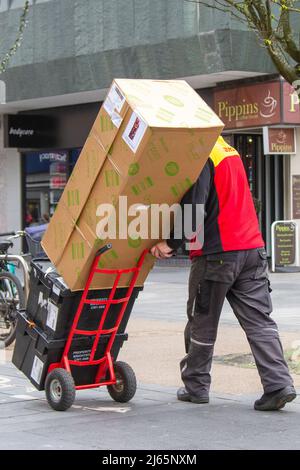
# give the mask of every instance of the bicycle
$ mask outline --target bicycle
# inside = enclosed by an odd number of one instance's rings
[[[0,241],[0,342],[6,347],[13,343],[16,334],[17,314],[18,311],[25,308],[29,289],[29,263],[25,258],[32,257],[45,256],[40,244],[42,236],[46,229],[47,225],[45,225],[26,228],[24,231],[1,233],[0,237],[7,237],[5,241]],[[25,236],[30,253],[18,255],[9,254],[8,250],[13,247],[12,239],[20,238]],[[15,273],[16,267],[14,261],[23,268],[24,282],[24,290],[21,282]]]
[[[15,274],[15,266],[6,260],[1,259],[0,262],[0,340],[5,347],[9,346],[15,339],[17,313],[19,309],[25,308],[25,297],[22,285],[19,279]],[[0,242],[0,254],[3,255],[8,256],[8,250],[14,245],[10,240],[5,240]],[[12,233],[0,234],[0,236],[14,235],[13,231]]]

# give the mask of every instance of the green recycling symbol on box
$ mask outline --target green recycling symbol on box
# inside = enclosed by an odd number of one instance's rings
[[[129,167],[129,168],[128,172],[129,176],[133,176],[137,174],[139,171],[139,164],[137,163],[132,163]]]
[[[180,100],[177,98],[173,96],[167,95],[165,95],[164,98],[166,101],[175,106],[179,107],[183,107],[184,105],[184,103]]]
[[[130,238],[129,236],[128,241],[128,243],[129,247],[134,248],[139,248],[141,244],[142,240],[141,241],[141,237],[135,238]]]
[[[165,173],[169,176],[174,176],[178,174],[179,170],[179,165],[175,162],[171,161],[167,163],[165,167]]]

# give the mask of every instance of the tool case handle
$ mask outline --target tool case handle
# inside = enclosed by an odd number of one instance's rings
[[[109,243],[105,245],[98,250],[96,254],[97,257],[103,254],[107,251],[111,249],[113,244]]]

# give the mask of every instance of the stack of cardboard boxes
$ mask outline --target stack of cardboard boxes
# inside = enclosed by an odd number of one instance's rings
[[[223,127],[223,123],[193,89],[183,80],[168,81],[119,79],[114,81],[96,119],[44,237],[42,243],[43,248],[71,290],[83,290],[96,251],[107,242],[112,243],[112,249],[101,258],[101,266],[108,268],[128,268],[134,265],[144,249],[148,249],[157,241],[151,237],[151,205],[164,203],[170,205],[179,201],[199,175]],[[148,219],[148,239],[144,232],[131,237],[126,230],[133,218],[130,214],[125,220],[125,232],[117,216],[125,217],[126,208],[134,207],[142,220]],[[106,220],[113,225],[117,214],[116,236],[111,239],[105,236],[107,229],[101,222],[103,204],[107,204]],[[138,279],[137,286],[143,284],[154,262],[153,256],[149,255]],[[92,288],[111,287],[112,278],[108,276],[97,276]],[[121,283],[126,287],[130,276],[123,276]]]

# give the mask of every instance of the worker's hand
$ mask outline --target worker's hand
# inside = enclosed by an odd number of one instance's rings
[[[151,254],[158,259],[163,259],[170,258],[172,255],[173,250],[167,245],[166,241],[164,241],[158,243],[151,248]]]

